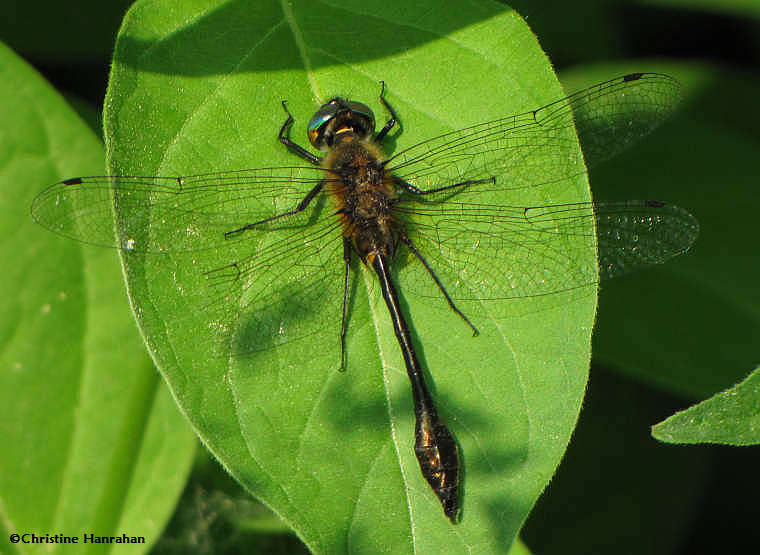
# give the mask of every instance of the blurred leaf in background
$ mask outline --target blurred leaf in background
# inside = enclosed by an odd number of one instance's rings
[[[10,533],[119,535],[146,536],[146,545],[130,546],[133,553],[145,552],[157,539],[185,483],[197,442],[149,359],[131,316],[114,250],[93,250],[43,231],[28,218],[28,207],[42,183],[51,183],[73,173],[102,173],[105,158],[100,140],[43,79],[8,48],[0,45],[0,91],[3,125],[0,129],[0,204],[1,246],[6,264],[0,312],[3,343],[0,382],[2,413],[0,425],[5,447],[0,454],[0,498],[3,516],[2,553],[48,552],[50,545],[9,544]]]
[[[757,368],[752,374],[739,384],[669,418],[653,427],[652,434],[663,442],[680,444],[687,443],[720,443],[739,446],[760,445],[760,405],[757,400],[760,396],[760,372]]]

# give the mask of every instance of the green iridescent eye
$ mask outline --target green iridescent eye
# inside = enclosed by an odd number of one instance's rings
[[[325,149],[324,140],[324,136],[325,128],[336,115],[341,108],[337,101],[340,99],[333,99],[321,107],[308,122],[307,133],[310,143],[315,147],[321,149]]]
[[[370,137],[374,133],[375,125],[374,114],[368,106],[359,102],[345,100],[339,97],[335,97],[321,107],[308,122],[307,133],[310,143],[316,148],[323,150],[331,147],[333,138],[336,133],[349,129],[360,138]]]

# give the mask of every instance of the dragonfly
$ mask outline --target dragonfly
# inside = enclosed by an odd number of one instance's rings
[[[201,270],[209,291],[201,308],[219,319],[225,346],[235,354],[253,353],[333,329],[338,366],[345,369],[352,269],[356,258],[375,274],[411,384],[415,421],[415,452],[422,474],[438,498],[446,516],[456,524],[460,508],[460,460],[458,442],[438,410],[429,389],[399,297],[398,275],[405,274],[404,292],[437,300],[476,336],[479,328],[467,308],[476,304],[549,295],[587,288],[642,266],[660,264],[688,250],[698,236],[698,220],[682,208],[656,200],[559,204],[519,204],[518,196],[569,185],[587,169],[649,134],[668,117],[680,99],[680,86],[673,77],[655,73],[631,73],[598,84],[534,110],[447,132],[387,155],[382,146],[399,119],[381,89],[379,100],[389,117],[378,132],[372,110],[361,102],[334,96],[310,118],[306,134],[316,154],[289,137],[294,118],[283,101],[286,118],[277,137],[284,147],[307,164],[226,171],[187,176],[101,176],[69,178],[40,193],[31,206],[32,217],[43,227],[77,241],[139,253],[196,255],[210,250],[227,254],[228,263]]]

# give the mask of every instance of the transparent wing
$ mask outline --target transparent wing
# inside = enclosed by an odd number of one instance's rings
[[[311,189],[325,177],[324,170],[317,167],[280,167],[232,171],[182,177],[147,177],[125,176],[83,177],[66,180],[51,186],[36,197],[31,208],[31,215],[36,222],[54,232],[85,243],[140,252],[182,252],[197,251],[231,244],[225,233],[295,208]],[[287,225],[293,225],[309,215],[303,214],[300,218],[288,218]],[[117,208],[119,236],[114,232],[115,217],[114,204]],[[273,223],[265,227],[269,229],[279,224]]]
[[[413,146],[396,154],[386,161],[386,167],[399,177],[423,190],[443,187],[463,182],[494,178],[501,191],[540,186],[561,181],[585,172],[583,161],[575,146],[576,130],[587,164],[592,165],[616,154],[649,133],[665,120],[680,100],[680,86],[676,80],[666,75],[651,73],[635,73],[601,83],[535,110],[491,121],[441,135]]]
[[[333,345],[338,353],[344,279],[343,242],[340,222],[331,213],[305,226],[279,230],[273,234],[255,228],[246,232],[245,251],[228,264],[205,272],[204,276],[209,290],[209,303],[202,306],[207,314],[218,314],[218,324],[224,338],[232,341],[229,351],[236,355],[265,350],[306,336],[320,335],[325,337],[324,345]]]
[[[475,202],[448,202],[440,204],[399,203],[398,214],[404,221],[410,238],[427,260],[454,300],[489,300],[539,296],[577,289],[597,283],[599,279],[615,277],[647,265],[662,263],[686,251],[696,239],[699,230],[697,220],[682,208],[655,201],[627,201],[611,203],[584,203],[535,207],[519,207],[479,204]],[[409,263],[404,269],[406,288],[422,296],[441,296],[422,264]]]
[[[81,177],[60,182],[40,193],[31,207],[33,219],[48,229],[81,242],[120,249],[131,252],[166,256],[167,272],[181,264],[197,269],[199,275],[188,283],[193,290],[185,293],[217,329],[222,353],[240,354],[261,350],[309,335],[323,334],[338,347],[344,272],[340,223],[323,194],[316,197],[304,212],[250,228],[240,234],[224,234],[295,208],[318,183],[326,179],[324,170],[317,167],[281,167],[234,171],[183,177]]]

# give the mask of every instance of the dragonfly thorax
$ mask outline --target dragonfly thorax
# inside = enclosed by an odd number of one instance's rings
[[[350,237],[359,256],[365,263],[378,253],[392,259],[396,239],[394,231],[392,212],[397,196],[390,176],[385,170],[380,160],[382,153],[374,143],[361,139],[351,132],[347,132],[340,139],[325,159],[324,166],[327,171],[327,191],[335,200],[338,213],[342,216],[345,237]]]

